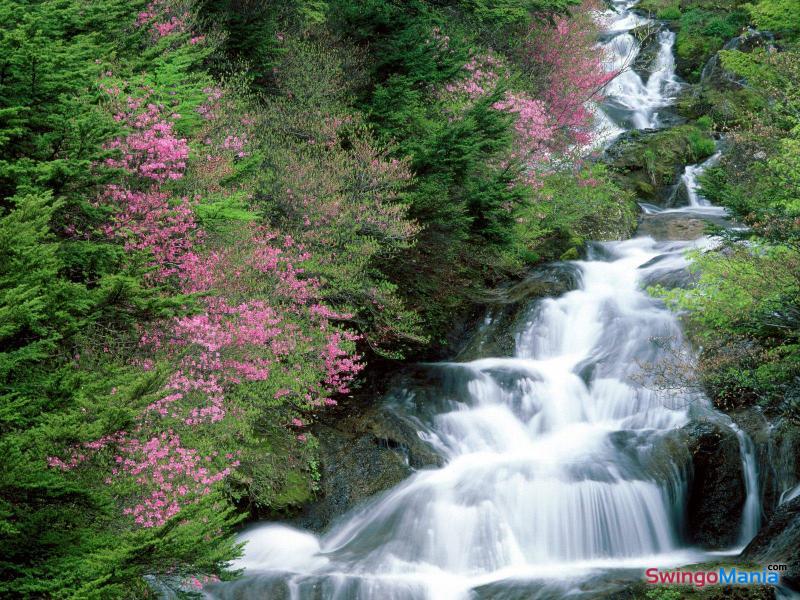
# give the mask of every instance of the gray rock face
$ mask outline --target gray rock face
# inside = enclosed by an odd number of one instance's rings
[[[767,524],[759,532],[742,553],[741,558],[760,565],[775,564],[786,564],[789,570],[781,574],[782,582],[800,592],[800,496],[786,503],[779,506]]]
[[[335,427],[320,426],[315,433],[320,443],[321,499],[307,506],[296,520],[297,525],[315,530],[322,530],[335,518],[369,497],[388,489],[405,479],[416,469],[441,464],[441,458],[420,438],[414,425],[391,411],[376,407],[338,421]]]
[[[641,235],[650,236],[657,240],[694,240],[703,236],[708,224],[706,220],[682,213],[658,213],[650,215],[642,215],[637,233]]]
[[[458,359],[464,361],[486,356],[508,357],[513,355],[515,344],[515,336],[521,315],[537,300],[546,297],[558,296],[576,288],[578,284],[578,273],[575,267],[567,263],[553,263],[536,269],[521,281],[511,285],[498,288],[490,292],[482,299],[487,307],[487,317],[482,325],[478,326],[459,354]]]
[[[724,425],[708,420],[700,420],[687,425],[683,430],[687,434],[693,474],[687,505],[687,525],[689,541],[702,547],[710,549],[722,549],[732,547],[737,541],[746,493],[738,440],[734,432]]]
[[[629,33],[640,43],[640,49],[638,53],[630,66],[637,74],[646,79],[656,69],[656,61],[659,49],[658,35],[664,28],[662,23],[651,24],[643,25],[633,29]]]
[[[686,166],[700,161],[706,157],[696,155],[692,140],[697,136],[707,135],[696,127],[688,125],[680,125],[667,129],[649,129],[629,131],[621,135],[606,149],[604,158],[619,185],[635,194],[639,199],[664,207],[674,203],[676,187]]]

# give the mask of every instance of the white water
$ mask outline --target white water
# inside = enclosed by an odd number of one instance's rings
[[[738,437],[743,465],[743,470],[746,493],[746,498],[743,512],[739,540],[740,544],[743,548],[756,534],[760,525],[761,517],[761,508],[757,468],[754,444],[750,438],[737,425],[730,425]]]
[[[682,176],[682,181],[687,190],[690,207],[710,207],[711,205],[706,198],[699,194],[698,189],[698,177],[707,169],[715,165],[719,160],[721,156],[721,152],[717,152],[704,162],[698,165],[688,165],[685,170]]]
[[[687,466],[661,447],[670,431],[686,424],[691,410],[705,410],[706,400],[686,390],[673,406],[635,380],[647,376],[637,363],[667,359],[652,337],[683,340],[676,318],[640,289],[644,278],[682,263],[686,243],[657,243],[648,237],[599,245],[596,250],[608,259],[575,262],[582,281],[579,289],[538,304],[518,330],[515,356],[430,366],[443,377],[437,405],[422,434],[447,460],[443,468],[421,471],[381,497],[350,514],[322,538],[279,525],[261,526],[244,534],[249,550],[237,566],[263,575],[270,586],[277,571],[294,599],[309,598],[313,586],[322,586],[325,598],[466,598],[474,587],[510,578],[575,580],[608,569],[677,565],[701,558],[701,554],[681,545],[681,533]],[[416,405],[412,391],[404,408],[423,416],[425,407]],[[233,594],[237,583],[224,589]]]
[[[639,43],[629,31],[643,25],[653,25],[651,20],[639,17],[629,12],[632,2],[614,2],[614,10],[607,11],[602,15],[605,25],[606,41],[600,45],[606,57],[609,71],[621,71],[606,89],[608,110],[617,114],[616,124],[623,127],[639,129],[660,127],[659,110],[672,104],[675,96],[680,89],[680,84],[676,76],[673,50],[676,34],[665,30],[657,33],[658,51],[650,74],[645,82],[631,67],[640,51]]]
[[[667,363],[675,358],[657,340],[665,340],[688,354],[677,318],[642,290],[651,277],[685,267],[684,250],[710,242],[656,242],[649,237],[595,245],[588,260],[572,262],[581,283],[574,291],[536,303],[518,326],[514,356],[427,366],[431,375],[424,390],[410,388],[395,396],[394,410],[414,417],[421,435],[445,460],[441,468],[420,471],[391,490],[345,515],[323,536],[276,524],[258,525],[242,534],[246,555],[234,565],[247,571],[244,580],[208,588],[209,597],[232,598],[417,599],[439,600],[496,597],[507,583],[530,585],[523,597],[563,597],[574,593],[581,581],[619,570],[677,566],[701,560],[708,555],[688,547],[683,539],[689,458],[665,446],[695,413],[706,414],[711,410],[705,397],[687,389],[667,398],[651,390],[651,375],[643,365]],[[628,70],[609,89],[610,103],[631,128],[658,126],[658,110],[669,105],[677,84],[672,56],[673,34],[664,31],[659,39],[658,66],[646,82]],[[753,442],[737,428],[747,493],[739,540],[742,545],[755,534],[761,512]],[[618,61],[639,50],[627,30],[644,22],[629,11],[631,3],[617,3],[607,43]],[[701,164],[684,175],[693,212],[711,208],[696,192]]]

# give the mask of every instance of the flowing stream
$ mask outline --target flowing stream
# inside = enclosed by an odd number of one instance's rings
[[[663,274],[684,269],[687,248],[713,242],[705,238],[694,242],[662,241],[641,237],[591,245],[587,259],[568,263],[578,284],[574,291],[533,303],[516,326],[514,355],[422,366],[429,374],[423,388],[410,386],[390,394],[389,407],[416,423],[420,434],[443,458],[442,468],[420,470],[399,485],[340,518],[328,532],[319,536],[280,524],[260,524],[242,533],[246,553],[236,566],[247,569],[244,579],[208,587],[206,593],[213,598],[370,599],[557,598],[600,587],[603,574],[631,571],[640,579],[642,568],[675,566],[700,561],[708,555],[685,544],[685,507],[689,477],[687,449],[674,450],[675,431],[696,416],[713,412],[700,393],[685,388],[668,395],[653,390],[652,365],[666,365],[678,355],[691,355],[676,317],[642,289]],[[672,51],[673,33],[660,32],[654,70],[646,80],[629,69],[613,82],[603,116],[619,130],[660,126],[659,111],[670,105],[678,85]],[[617,68],[640,50],[630,30],[647,22],[629,11],[633,3],[618,2],[604,17],[608,28],[603,43]],[[753,444],[738,428],[747,495],[739,542],[744,545],[756,532],[761,511]],[[676,210],[702,212],[710,207],[696,192],[696,179],[703,166],[688,167],[684,178],[691,205]]]

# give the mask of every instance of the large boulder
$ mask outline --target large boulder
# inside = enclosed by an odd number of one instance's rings
[[[649,23],[635,28],[629,32],[639,43],[640,48],[630,66],[642,79],[646,80],[657,67],[657,57],[659,52],[660,46],[658,38],[660,33],[664,28],[663,24],[659,23]]]
[[[315,530],[324,529],[332,520],[368,498],[392,487],[404,480],[416,470],[429,466],[439,466],[443,460],[428,444],[421,440],[413,423],[387,408],[380,406],[354,410],[354,414],[338,420],[333,424],[317,426],[315,433],[320,445],[320,500],[306,506],[301,514],[295,521],[296,525]]]
[[[657,240],[694,240],[703,236],[709,224],[706,220],[685,213],[655,213],[657,214],[642,215],[637,234],[643,236],[649,236]]]
[[[516,336],[523,316],[532,309],[533,304],[542,298],[559,296],[578,287],[579,274],[577,268],[569,263],[552,263],[535,269],[520,281],[488,291],[479,299],[486,307],[486,315],[482,323],[478,325],[457,356],[459,361],[467,361],[487,356],[502,357],[514,356]]]
[[[688,445],[691,456],[692,475],[687,504],[687,531],[690,542],[708,549],[722,549],[734,546],[738,540],[746,493],[739,443],[736,434],[725,424],[707,419],[701,419],[691,423],[683,429],[688,438]]]
[[[744,550],[740,558],[759,565],[784,564],[789,569],[781,574],[783,583],[800,592],[800,496],[778,506],[771,518]]]
[[[675,188],[687,164],[694,164],[711,155],[715,149],[715,143],[709,134],[692,125],[681,125],[661,130],[654,129],[634,130],[622,134],[605,152],[605,159],[615,179],[620,186],[634,193],[640,199],[665,207],[674,196]]]

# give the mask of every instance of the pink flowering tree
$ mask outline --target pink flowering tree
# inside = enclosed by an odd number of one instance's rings
[[[126,395],[139,409],[124,429],[78,444],[47,460],[51,467],[68,472],[88,463],[107,466],[104,484],[113,487],[122,512],[134,524],[148,529],[161,526],[224,489],[229,496],[248,495],[251,502],[276,505],[304,500],[311,490],[288,492],[292,471],[304,471],[313,441],[305,429],[321,410],[336,403],[335,397],[347,393],[363,365],[356,351],[357,335],[340,325],[352,316],[328,307],[320,279],[307,270],[314,263],[305,243],[257,224],[258,216],[247,208],[252,196],[252,117],[221,89],[211,85],[183,90],[199,97],[160,102],[151,86],[116,80],[108,74],[101,83],[109,108],[124,132],[106,144],[109,155],[102,167],[116,175],[103,189],[94,203],[110,216],[96,235],[121,243],[131,264],[138,262],[147,270],[146,283],[159,293],[179,299],[184,308],[182,315],[140,323],[137,347],[127,348],[126,367],[150,377],[147,391],[113,387],[108,396]],[[140,15],[139,26],[152,26],[155,38],[190,34],[180,16],[169,12],[175,4],[151,3],[152,14]],[[392,207],[364,216],[363,227],[384,228],[380,215],[392,216]],[[269,453],[279,450],[284,463],[277,469]],[[78,369],[92,357],[86,354],[74,357]],[[195,113],[182,115],[178,102]],[[375,168],[379,176],[383,169],[398,168],[382,164]]]
[[[583,145],[591,142],[593,115],[587,103],[601,100],[606,86],[618,73],[605,71],[603,54],[597,44],[599,31],[595,15],[599,6],[595,0],[584,0],[580,7],[576,8],[570,16],[557,16],[553,22],[534,21],[516,57],[516,61],[527,77],[537,86],[536,97],[545,103],[554,127],[558,134],[557,139],[563,148],[573,144]]]
[[[603,57],[597,47],[598,28],[593,16],[596,8],[592,0],[587,0],[570,16],[557,16],[554,21],[532,21],[524,41],[515,54],[513,64],[509,64],[490,51],[476,54],[464,65],[462,76],[445,86],[439,95],[455,119],[478,99],[486,97],[500,89],[504,89],[503,97],[492,106],[496,109],[514,115],[515,147],[509,159],[523,163],[526,183],[539,187],[542,175],[568,162],[575,162],[580,158],[573,150],[591,142],[593,115],[588,103],[600,100],[605,87],[617,74],[605,71]],[[523,76],[520,81],[517,70],[521,70]]]

